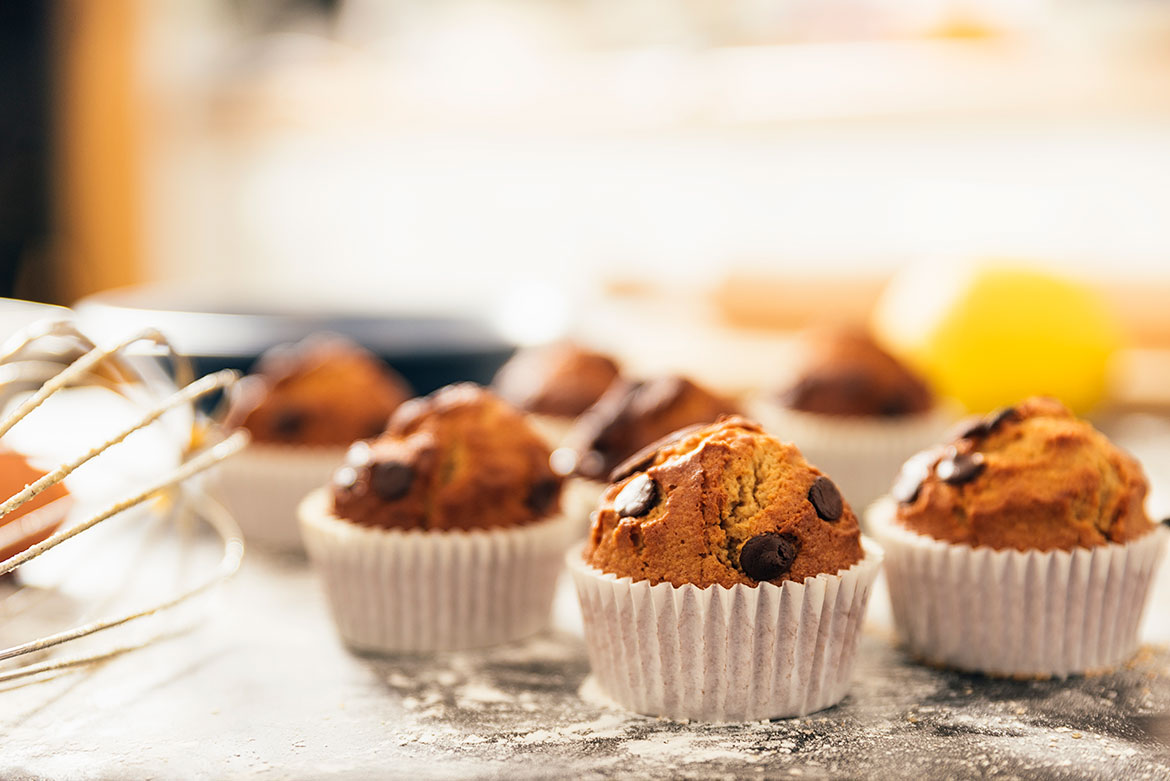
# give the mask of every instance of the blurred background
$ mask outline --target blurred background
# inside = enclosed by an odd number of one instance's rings
[[[1170,4],[1151,0],[786,0],[156,0],[55,0],[0,9],[0,293],[70,306],[87,297],[133,309],[373,316],[392,314],[473,316],[506,347],[572,333],[653,371],[681,368],[730,389],[761,383],[761,349],[789,329],[820,322],[866,322],[889,277],[917,264],[944,266],[959,259],[1004,258],[1080,278],[1118,313],[1130,357],[1143,366],[1119,383],[1118,400],[1144,406],[1166,401],[1170,314]],[[166,322],[199,353],[213,326]]]

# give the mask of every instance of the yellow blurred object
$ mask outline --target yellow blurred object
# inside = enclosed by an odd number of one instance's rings
[[[1102,297],[1091,288],[1067,278],[1006,260],[950,265],[942,263],[912,268],[896,276],[883,293],[874,314],[874,330],[880,339],[927,375],[939,393],[956,399],[972,411],[984,412],[1035,394],[1053,395],[1078,412],[1085,413],[1102,401],[1108,393],[1110,359],[1122,347],[1121,329]]]
[[[935,37],[958,40],[979,40],[992,38],[1005,32],[985,21],[969,10],[956,10],[946,16],[936,28],[929,33]]]

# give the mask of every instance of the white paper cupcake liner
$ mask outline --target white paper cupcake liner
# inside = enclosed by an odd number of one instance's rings
[[[441,532],[390,530],[360,526],[333,516],[329,489],[319,489],[304,499],[298,512],[308,555],[322,578],[337,626],[344,641],[357,650],[373,652],[412,652],[467,649],[514,641],[546,628],[557,577],[561,569],[563,553],[570,540],[572,521],[563,516],[515,528]]]
[[[1129,543],[1047,552],[1002,550],[943,542],[906,529],[895,521],[896,504],[885,498],[869,508],[867,514],[872,532],[886,549],[886,570],[894,621],[910,652],[930,664],[999,676],[1057,678],[1115,668],[1133,656],[1139,645],[1138,632],[1150,585],[1170,532],[1162,526]]]
[[[234,515],[250,546],[280,551],[301,551],[303,547],[297,521],[297,505],[309,492],[330,483],[334,470],[344,462],[346,447],[281,446],[253,442],[247,449],[223,462],[209,477],[208,491]]]
[[[580,547],[567,555],[581,605],[586,644],[596,683],[602,693],[627,709],[648,715],[677,719],[726,722],[799,716],[832,706],[847,694],[869,594],[883,557],[880,547],[863,539],[865,558],[845,571],[808,578],[802,583],[698,587],[632,581],[599,571],[582,560]]]
[[[808,462],[825,472],[836,483],[846,499],[855,508],[865,507],[888,492],[904,462],[912,455],[939,442],[956,417],[953,411],[941,406],[927,413],[889,419],[820,415],[789,409],[769,399],[757,399],[751,406],[750,412],[769,432],[782,440],[796,444]]]

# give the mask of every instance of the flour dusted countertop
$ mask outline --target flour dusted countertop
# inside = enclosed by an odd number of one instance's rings
[[[1126,668],[1114,674],[1051,682],[995,680],[919,667],[896,648],[889,626],[888,601],[879,581],[858,655],[853,690],[840,706],[801,719],[736,725],[680,724],[636,716],[606,707],[585,686],[588,670],[574,595],[564,578],[556,602],[556,627],[547,634],[493,650],[418,658],[372,658],[350,655],[339,643],[318,583],[303,559],[273,557],[251,550],[240,574],[218,597],[215,615],[194,630],[90,669],[43,682],[0,684],[0,777],[279,779],[331,776],[345,778],[650,778],[1003,777],[1164,779],[1170,777],[1170,651],[1170,567],[1162,567],[1145,623],[1146,647]],[[8,642],[58,627],[50,599],[42,609],[0,619],[0,635]],[[1156,483],[1150,509],[1167,515],[1167,466],[1159,448],[1134,446]]]
[[[315,580],[302,561],[253,555],[220,600],[218,616],[191,633],[113,660],[96,669],[2,690],[0,776],[94,778],[298,778],[331,775],[342,777],[656,778],[886,776],[1004,776],[1166,778],[1170,773],[1170,653],[1148,647],[1120,673],[1060,682],[999,681],[924,668],[907,660],[882,627],[885,594],[875,593],[875,620],[862,641],[854,688],[841,706],[802,719],[737,725],[679,724],[636,716],[608,708],[583,688],[589,668],[574,622],[572,592],[558,594],[558,629],[530,640],[480,653],[445,654],[434,658],[375,659],[352,656],[340,647]],[[1156,607],[1165,614],[1170,597],[1163,577]]]

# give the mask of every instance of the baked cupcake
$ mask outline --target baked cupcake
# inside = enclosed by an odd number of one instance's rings
[[[72,497],[63,483],[59,482],[48,487],[31,499],[0,518],[0,563],[45,540],[59,528],[72,505]],[[8,500],[46,473],[31,466],[25,456],[15,451],[3,449],[0,453],[0,502]]]
[[[558,511],[562,479],[549,468],[549,448],[519,412],[480,387],[460,383],[400,406],[379,439],[354,443],[329,486],[313,492],[300,506],[299,515],[308,554],[322,577],[341,636],[354,649],[379,652],[447,650],[484,646],[513,640],[537,632],[546,626],[554,588],[570,526]]]
[[[1113,668],[1130,658],[1138,646],[1138,630],[1149,586],[1169,532],[1153,523],[1143,508],[1148,484],[1137,462],[1053,399],[1035,398],[963,424],[946,445],[919,453],[907,462],[888,499],[874,505],[868,513],[874,532],[887,550],[887,572],[896,623],[912,654],[934,664],[1002,676],[1055,677]]]
[[[554,448],[560,445],[575,419],[596,402],[619,376],[619,367],[613,359],[566,341],[519,350],[497,373],[491,387],[506,402],[529,414],[531,423],[542,433]]]
[[[579,593],[590,660],[598,687],[622,706],[647,715],[714,721],[753,720],[800,715],[832,706],[846,695],[870,588],[880,566],[881,553],[870,541],[863,545],[856,517],[831,480],[806,462],[798,450],[741,417],[726,417],[711,425],[685,431],[620,466],[601,500],[585,549],[571,552],[568,560]]]
[[[234,513],[249,541],[271,548],[299,549],[301,545],[295,519],[296,504],[310,491],[328,481],[344,455],[346,447],[355,440],[379,435],[393,411],[411,395],[406,382],[373,354],[341,336],[316,334],[296,344],[276,347],[261,356],[253,373],[236,384],[228,398],[223,424],[228,429],[243,428],[250,431],[254,444],[219,468],[212,488]]]
[[[281,445],[343,447],[358,439],[377,436],[383,431],[390,414],[412,395],[406,382],[369,351],[340,336],[322,334],[310,337],[296,344],[274,347],[260,358],[253,374],[237,385],[230,399],[224,425],[230,428],[242,427],[249,430],[254,442]]]
[[[739,413],[735,403],[681,376],[663,376],[641,381],[620,379],[613,383],[601,398],[581,415],[565,438],[565,445],[553,453],[553,466],[559,473],[573,477],[568,486],[567,512],[579,518],[587,518],[594,508],[615,467],[639,451],[682,428],[711,423],[722,415]]]
[[[789,378],[775,391],[755,404],[755,411],[767,427],[782,438],[796,443],[809,460],[833,474],[844,493],[856,506],[864,507],[885,492],[905,458],[939,439],[949,422],[924,380],[882,348],[866,332],[855,329],[823,329],[806,332],[799,337]]]

